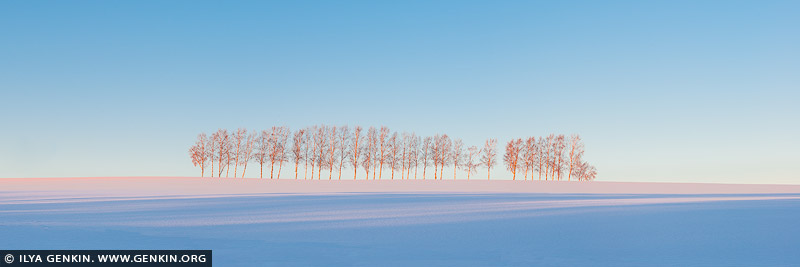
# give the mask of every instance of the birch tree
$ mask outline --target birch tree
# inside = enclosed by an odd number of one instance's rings
[[[487,168],[487,180],[490,180],[490,176],[491,168],[496,165],[496,159],[497,153],[496,149],[497,139],[487,139],[484,146],[482,150],[481,159],[481,164]]]
[[[375,161],[374,157],[376,148],[377,138],[377,131],[375,127],[369,127],[367,134],[367,148],[364,154],[364,159],[361,165],[365,168],[366,174],[366,179],[369,180],[369,173],[371,169],[373,172],[373,181],[375,178],[374,161]]]
[[[537,157],[537,161],[538,180],[542,181],[541,180],[543,171],[545,172],[545,181],[546,179],[546,175],[545,164],[547,157],[546,152],[545,154],[546,147],[546,143],[545,139],[540,136],[538,139],[536,149]]]
[[[223,139],[226,143],[225,159],[226,169],[225,167],[226,178],[229,178],[229,172],[231,163],[233,159],[233,156],[234,144],[232,135],[228,134],[226,135],[227,139]]]
[[[569,138],[570,148],[569,152],[568,175],[568,181],[571,181],[571,177],[576,164],[577,164],[579,159],[581,158],[584,152],[584,146],[581,139],[579,135],[574,134]]]
[[[257,132],[248,132],[245,141],[243,152],[241,158],[240,163],[243,167],[243,171],[241,177],[244,178],[246,172],[247,164],[251,159],[257,137]]]
[[[420,152],[419,148],[421,141],[420,137],[418,136],[414,133],[412,133],[410,140],[409,146],[410,150],[409,161],[409,172],[411,167],[412,163],[414,167],[414,178],[416,181],[417,177],[417,169],[419,161]],[[407,179],[410,179],[409,175],[407,175]]]
[[[442,152],[441,154],[442,146],[443,141],[442,136],[437,134],[437,135],[433,136],[433,143],[431,146],[431,160],[433,163],[433,180],[439,179],[439,164],[442,160]]]
[[[256,160],[260,166],[260,173],[259,178],[263,180],[263,167],[267,160],[268,160],[270,147],[270,134],[267,130],[262,130],[260,135],[258,137],[257,142],[256,151],[254,155]]]
[[[523,160],[525,175],[525,180],[527,180],[529,169],[531,172],[531,180],[533,180],[533,172],[532,172],[535,167],[537,155],[536,138],[534,137],[528,137],[525,142],[523,150]]]
[[[579,161],[581,162],[577,163],[573,170],[573,176],[575,176],[577,180],[582,181],[591,181],[595,179],[597,174],[596,168],[584,161]]]
[[[432,145],[432,137],[428,136],[423,139],[422,146],[423,147],[419,150],[422,152],[420,160],[422,162],[423,168],[423,180],[427,179],[426,178],[426,168],[430,165],[431,157],[431,153],[429,153],[431,149]]]
[[[553,171],[554,167],[554,158],[555,138],[555,134],[551,134],[546,137],[545,164],[545,180],[548,180],[548,175],[551,180],[555,178],[549,174]]]
[[[401,156],[400,162],[401,168],[401,179],[404,179],[406,172],[407,158],[408,152],[409,154],[408,148],[410,140],[410,136],[407,132],[403,132],[402,136],[399,143],[400,143],[401,148],[400,152]]]
[[[447,134],[443,134],[441,137],[440,147],[439,152],[440,176],[439,174],[440,179],[444,179],[443,175],[443,171],[445,164],[448,164],[451,159],[451,155],[450,155],[452,143],[451,140]]]
[[[470,146],[467,150],[467,155],[465,165],[467,168],[468,179],[466,180],[470,180],[470,176],[474,171],[475,173],[479,164],[477,161],[479,154],[480,151],[477,146]]]
[[[198,135],[196,143],[191,147],[189,151],[193,166],[200,166],[201,170],[201,177],[205,176],[204,175],[204,171],[205,167],[208,161],[208,155],[206,146],[208,142],[206,133],[202,133]]]
[[[315,159],[318,170],[317,169],[317,174],[318,180],[321,180],[321,171],[326,159],[325,155],[326,155],[327,144],[326,140],[327,134],[327,130],[325,125],[321,125],[321,126],[317,128],[317,132],[315,135],[315,140],[317,152]],[[312,171],[312,177],[313,175],[313,169]]]
[[[216,149],[217,154],[216,159],[218,163],[218,173],[217,177],[220,177],[223,172],[223,163],[228,161],[228,157],[230,153],[230,136],[226,129],[220,129],[215,133],[213,138],[217,141],[216,144],[217,148]]]
[[[363,148],[359,146],[363,138],[361,135],[362,127],[357,125],[354,129],[353,134],[351,138],[350,145],[351,145],[350,152],[351,150],[350,157],[350,161],[353,165],[354,175],[354,180],[356,180],[357,174],[357,170],[360,163],[359,160],[359,156],[362,152]],[[367,174],[368,176],[368,171]]]
[[[310,137],[310,141],[309,145],[311,146],[311,154],[308,158],[307,156],[307,161],[310,161],[311,167],[311,180],[313,180],[314,175],[315,171],[315,167],[317,163],[317,151],[319,142],[318,141],[319,136],[318,135],[319,128],[315,125],[308,134]]]
[[[269,133],[268,140],[269,146],[268,155],[270,162],[270,179],[273,179],[275,162],[278,160],[279,154],[278,146],[279,138],[278,139],[279,132],[279,128],[274,125]]]
[[[456,180],[456,170],[463,165],[463,141],[460,139],[456,139],[453,143],[451,153],[450,152],[451,157],[451,161],[450,161],[453,165],[453,170],[454,180]]]
[[[219,143],[218,137],[216,133],[212,133],[211,137],[209,138],[207,151],[208,157],[211,167],[211,177],[213,178],[215,173],[214,168],[214,162],[216,161],[217,153],[216,154],[217,146],[218,141]]]
[[[583,167],[584,173],[583,177],[582,175],[582,180],[585,181],[592,181],[596,179],[597,171],[595,167],[586,163],[584,163],[585,166]]]
[[[338,176],[338,180],[341,180],[342,167],[351,152],[349,143],[351,139],[349,127],[346,125],[339,127],[338,136],[339,140],[338,142],[339,150],[338,148],[339,153],[339,157],[338,161],[339,165]]]
[[[305,130],[305,138],[304,143],[305,143],[304,147],[305,149],[303,159],[304,157],[304,180],[308,179],[307,178],[309,161],[311,162],[312,168],[312,180],[313,178],[313,153],[314,155],[313,148],[313,136],[316,130],[312,127],[307,127]]]
[[[238,128],[236,132],[235,132],[233,136],[234,148],[234,178],[237,177],[240,156],[242,155],[242,150],[245,144],[244,143],[247,136],[247,130],[243,128]]]
[[[564,151],[566,146],[565,141],[565,137],[562,133],[561,135],[557,135],[554,141],[554,148],[553,146],[554,153],[553,157],[554,173],[553,177],[555,177],[559,180],[561,180],[562,170],[563,165]]]
[[[277,148],[279,152],[278,153],[279,170],[277,175],[277,179],[279,179],[282,172],[282,166],[283,162],[288,162],[286,155],[287,146],[290,133],[291,132],[289,128],[285,126],[281,126],[283,127],[279,127],[278,144]]]
[[[338,136],[338,132],[337,127],[332,125],[328,130],[327,138],[329,143],[328,144],[328,153],[327,164],[329,168],[329,180],[333,179],[332,178],[332,173],[334,165],[336,165],[336,152],[339,147],[338,140],[339,142]]]
[[[517,140],[512,140],[507,143],[506,150],[503,159],[506,164],[507,169],[512,173],[512,180],[514,180],[518,169],[518,165],[520,157],[520,150],[523,143],[522,139],[515,139]]]
[[[292,158],[295,164],[295,170],[294,168],[295,175],[295,179],[298,180],[298,173],[299,163],[305,160],[303,151],[308,151],[305,149],[305,145],[306,135],[305,137],[306,129],[300,129],[294,133],[292,140],[292,145],[291,152]]]
[[[396,169],[398,161],[398,156],[399,146],[398,135],[395,131],[387,140],[387,146],[388,154],[387,156],[389,163],[391,171],[391,180],[393,180],[394,170]]]
[[[528,149],[527,143],[527,139],[523,139],[525,140],[522,144],[520,148],[519,156],[520,158],[518,164],[519,171],[523,171],[523,179],[527,181],[528,173],[529,169],[531,165],[529,163],[527,159],[528,159],[530,151]]]
[[[386,159],[386,142],[388,137],[389,131],[388,127],[382,126],[380,130],[379,141],[380,148],[379,167],[379,173],[378,180],[382,179],[382,175],[383,165]]]

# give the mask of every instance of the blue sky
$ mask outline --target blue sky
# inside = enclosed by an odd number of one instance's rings
[[[800,183],[799,105],[800,94],[800,1],[251,1],[228,2],[208,1],[3,1],[0,5],[0,121],[0,177],[137,176],[197,176],[186,153],[197,133],[237,127],[260,129],[282,124],[295,128],[316,124],[385,125],[395,130],[431,134],[443,132],[477,145],[489,136],[500,139],[500,147],[511,138],[554,133],[580,133],[586,142],[586,159],[598,167],[599,180],[746,183]],[[499,168],[491,177],[511,177]]]

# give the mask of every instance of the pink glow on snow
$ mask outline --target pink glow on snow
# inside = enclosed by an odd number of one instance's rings
[[[790,185],[674,184],[662,183],[486,181],[421,181],[283,180],[184,178],[72,178],[0,179],[0,204],[24,204],[67,203],[74,204],[60,208],[32,205],[22,210],[0,210],[0,214],[56,214],[73,215],[74,220],[5,222],[9,225],[63,225],[134,226],[152,227],[292,223],[321,223],[325,227],[379,226],[436,223],[539,216],[585,212],[582,208],[599,207],[609,208],[628,206],[735,201],[782,200],[800,199],[800,186]],[[432,202],[425,205],[410,205],[406,203],[362,203],[357,201],[336,207],[307,204],[296,205],[289,209],[281,209],[273,206],[253,207],[244,204],[245,209],[228,210],[228,201],[256,196],[254,205],[266,202],[297,201],[293,198],[287,199],[280,196],[312,196],[323,197],[371,195],[418,194],[422,197],[442,195],[479,195],[502,196],[506,193],[516,194],[531,193],[543,196],[519,199],[499,198],[456,198],[447,202]],[[547,197],[550,194],[574,194],[603,195],[603,198],[578,198],[562,199]],[[150,215],[155,211],[166,211],[170,216],[143,215],[136,217],[113,217],[119,213],[139,212]],[[82,220],[80,214],[109,214],[110,218],[93,221]],[[199,207],[205,208],[199,213],[181,212]]]

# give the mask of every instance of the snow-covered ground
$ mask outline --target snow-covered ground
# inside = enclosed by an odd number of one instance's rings
[[[6,249],[212,249],[216,266],[305,266],[309,265],[404,266],[651,266],[799,266],[800,259],[800,186],[786,185],[661,184],[651,183],[493,181],[335,181],[181,178],[94,178],[0,179],[0,244]]]

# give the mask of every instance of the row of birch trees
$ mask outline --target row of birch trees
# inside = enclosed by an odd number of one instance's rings
[[[367,179],[382,179],[384,169],[389,179],[393,179],[397,176],[402,179],[425,179],[431,175],[426,171],[432,167],[433,179],[445,179],[444,167],[452,167],[453,179],[457,179],[458,171],[464,171],[468,179],[480,169],[486,169],[488,180],[492,169],[497,163],[497,139],[488,139],[480,146],[472,146],[466,147],[461,139],[454,139],[445,134],[423,137],[412,133],[391,131],[388,127],[370,127],[366,129],[360,127],[316,125],[293,131],[284,126],[275,126],[268,130],[254,131],[242,128],[232,131],[221,129],[209,135],[204,133],[199,134],[195,143],[189,150],[192,163],[199,168],[204,178],[206,170],[210,170],[211,177],[244,177],[249,165],[258,164],[260,178],[264,178],[267,172],[270,179],[280,179],[283,165],[294,170],[294,179],[315,179],[323,179],[323,171],[331,181],[335,175],[340,181],[345,170],[350,169],[355,180],[360,169]]]
[[[584,145],[580,136],[576,134],[569,137],[562,135],[549,134],[549,136],[537,138],[533,137],[513,139],[507,143],[503,160],[507,169],[512,173],[512,180],[516,179],[517,173],[523,172],[526,181],[530,171],[532,181],[534,174],[538,174],[538,180],[542,180],[542,176],[546,180],[562,180],[565,175],[568,182],[574,179],[581,181],[594,180],[597,174],[596,168],[583,160]]]

